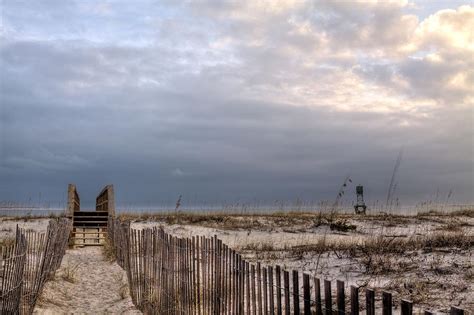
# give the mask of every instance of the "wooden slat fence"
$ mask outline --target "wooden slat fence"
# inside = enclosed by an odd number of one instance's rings
[[[358,287],[352,286],[348,289],[342,281],[337,281],[334,294],[330,281],[318,279],[297,270],[288,271],[279,266],[264,266],[246,261],[242,256],[215,237],[194,236],[190,238],[181,238],[170,235],[157,227],[140,230],[130,229],[130,225],[109,217],[109,240],[116,250],[117,262],[126,270],[133,303],[146,314],[259,314],[303,314],[308,315],[357,314],[361,313],[375,314],[376,306],[376,295],[374,290],[366,289],[363,301]],[[377,309],[378,313],[389,315],[394,311],[395,304],[390,292],[383,292],[382,304]],[[406,300],[401,300],[397,308],[402,315],[413,314],[413,304]],[[467,314],[467,312],[453,307],[450,314]],[[346,287],[349,294],[345,292]]]
[[[16,235],[15,244],[10,247],[2,248],[2,254],[0,264],[1,283],[0,300],[0,314],[32,314],[34,307],[43,287],[45,282],[51,278],[60,265],[68,244],[69,235],[72,228],[72,224],[71,220],[65,219],[52,219],[49,223],[46,233],[35,232],[17,228]]]
[[[22,291],[21,314],[31,314],[38,298],[46,281],[53,277],[55,272],[59,267],[66,250],[71,229],[72,229],[72,222],[68,219],[61,219],[59,220],[50,220],[48,226],[46,233],[40,233],[24,230],[20,231],[26,236],[27,244],[27,258],[25,264]]]
[[[25,236],[17,228],[15,237],[15,241],[13,245],[1,247],[0,266],[0,314],[18,314],[20,307],[22,283],[24,268],[26,257],[27,245]]]

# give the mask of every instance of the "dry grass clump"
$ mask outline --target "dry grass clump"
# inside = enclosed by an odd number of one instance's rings
[[[474,236],[466,234],[463,230],[456,232],[437,232],[429,234],[425,236],[416,236],[409,238],[394,238],[379,236],[368,238],[361,244],[356,246],[357,250],[379,254],[396,253],[401,254],[407,251],[410,251],[422,249],[427,250],[445,247],[467,249],[474,246]]]
[[[121,282],[123,283],[119,286],[118,291],[119,295],[121,300],[125,299],[127,296],[129,291],[128,284],[124,282]]]
[[[40,294],[39,298],[38,296],[38,300],[37,304],[38,306],[53,305],[60,307],[64,306],[63,302],[62,304],[58,299],[45,297],[44,294]]]
[[[464,275],[464,279],[469,282],[474,283],[474,269],[473,269],[474,267],[470,266],[468,270],[466,271]]]
[[[391,281],[386,287],[388,290],[397,292],[401,296],[406,298],[417,304],[424,303],[431,299],[431,294],[430,294],[433,284],[430,280],[424,279],[414,279],[408,278],[406,279],[396,279]]]
[[[417,216],[444,216],[455,217],[459,216],[474,217],[474,206],[462,209],[453,211],[445,212],[437,210],[432,210],[420,212],[417,213]]]
[[[356,230],[356,225],[353,225],[347,222],[347,220],[341,219],[342,220],[337,220],[329,224],[331,230],[333,230],[345,232]]]
[[[405,278],[398,278],[389,282],[385,289],[395,292],[400,296],[410,300],[417,304],[424,304],[433,302],[433,298],[436,296],[436,292],[441,292],[452,301],[458,292],[464,292],[468,289],[468,285],[462,282],[458,283],[451,283],[448,281],[440,281],[436,278],[432,279],[428,278]]]
[[[455,232],[439,232],[423,237],[419,240],[415,239],[407,243],[412,243],[414,247],[418,247],[421,249],[428,249],[444,247],[448,247],[452,248],[455,247],[463,249],[468,249],[474,246],[474,235],[469,235],[462,231],[457,231]]]
[[[362,243],[345,251],[349,257],[356,258],[364,268],[365,273],[370,274],[384,274],[392,272],[406,271],[415,267],[409,261],[405,261],[398,258],[409,253],[416,256],[418,250],[428,251],[432,251],[438,248],[452,248],[469,249],[474,245],[474,237],[468,235],[463,232],[449,233],[446,232],[442,233],[438,232],[422,237],[414,237],[406,239],[400,238],[388,238],[380,236],[379,237],[369,238]],[[439,263],[432,266],[433,272],[437,274],[449,274],[453,271],[448,268],[442,268]]]
[[[26,222],[30,220],[44,219],[47,218],[51,219],[64,217],[67,215],[63,212],[56,213],[50,212],[52,213],[37,215],[39,214],[28,214],[19,216],[11,215],[6,216],[2,216],[2,220],[7,221],[21,221]]]
[[[454,211],[448,214],[451,216],[464,216],[472,218],[474,217],[474,206],[473,208],[460,210]]]
[[[0,239],[0,247],[6,247],[11,246],[15,244],[15,238],[13,237],[7,237]]]
[[[80,265],[79,263],[75,264],[70,264],[68,263],[66,267],[63,270],[61,277],[63,280],[71,283],[75,283],[76,279],[76,274],[77,270]]]
[[[121,300],[125,299],[128,296],[129,292],[129,288],[127,283],[124,279],[123,274],[119,274],[119,275],[114,276],[114,280],[117,282],[118,294]]]
[[[104,245],[102,248],[102,253],[106,261],[112,262],[115,261],[116,257],[114,246],[113,246],[108,238],[106,238],[104,244]]]
[[[281,249],[276,248],[273,243],[253,242],[255,243],[249,243],[241,247],[241,250],[246,251],[267,251],[265,252],[281,250]]]
[[[466,227],[473,226],[469,223],[458,219],[454,219],[454,218],[445,223],[443,225],[436,228],[438,230],[455,231],[459,231]]]

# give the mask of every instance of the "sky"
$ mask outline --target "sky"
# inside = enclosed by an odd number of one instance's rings
[[[64,202],[68,183],[76,183],[83,204],[92,204],[103,185],[114,184],[118,207],[173,204],[179,195],[188,203],[272,202],[276,200],[333,200],[347,175],[354,181],[345,196],[348,202],[355,198],[355,184],[364,185],[368,202],[385,201],[397,155],[403,150],[402,162],[396,175],[394,197],[406,205],[435,199],[443,203],[452,190],[452,202],[465,203],[474,202],[474,4],[470,1],[176,1],[37,1],[3,0],[0,6],[0,201],[29,202]]]

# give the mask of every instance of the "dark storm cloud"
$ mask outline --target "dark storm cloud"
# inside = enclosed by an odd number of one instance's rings
[[[394,162],[401,146],[405,153],[400,172],[398,194],[407,203],[418,201],[437,189],[444,191],[454,190],[459,201],[470,201],[473,187],[472,108],[468,102],[470,93],[457,86],[445,87],[433,78],[463,74],[463,61],[455,56],[453,66],[398,56],[387,61],[388,56],[372,57],[373,50],[397,47],[404,44],[407,34],[391,34],[403,11],[373,7],[374,13],[367,18],[327,3],[318,6],[327,15],[309,19],[302,8],[263,15],[262,19],[247,18],[240,7],[193,7],[165,5],[138,23],[136,43],[130,42],[130,29],[124,33],[125,40],[115,42],[120,36],[106,28],[103,33],[90,30],[105,20],[123,30],[119,15],[136,12],[131,8],[100,7],[58,10],[71,17],[71,23],[56,21],[51,14],[33,17],[8,2],[5,28],[1,45],[1,161],[0,200],[27,200],[41,192],[44,199],[61,201],[68,181],[77,183],[86,203],[90,204],[101,185],[115,183],[119,205],[172,204],[179,193],[195,201],[306,199],[332,199],[346,174],[350,174],[355,182],[366,185],[371,200],[384,199]],[[319,33],[337,20],[346,21],[335,33],[324,39]],[[365,34],[345,34],[352,24],[371,29]],[[90,22],[80,26],[81,9],[92,12]],[[55,23],[74,27],[74,31],[63,28],[45,37]],[[344,50],[368,48],[364,59]],[[224,12],[234,12],[221,28],[216,28]],[[300,31],[299,21],[308,22],[309,31]],[[384,30],[380,38],[371,35],[376,28]],[[288,11],[292,13],[296,24],[288,23]],[[363,44],[366,34],[373,40],[371,45]],[[353,42],[343,36],[356,37]]]

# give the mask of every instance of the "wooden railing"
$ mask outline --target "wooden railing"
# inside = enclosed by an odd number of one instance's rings
[[[318,279],[298,270],[287,271],[280,266],[262,266],[260,262],[254,263],[246,261],[242,256],[215,237],[194,236],[190,238],[181,238],[170,235],[158,227],[141,230],[130,229],[130,224],[121,222],[117,219],[109,218],[109,239],[116,251],[117,262],[127,273],[131,296],[135,306],[146,314],[314,314],[318,315],[347,314],[359,314],[361,308],[368,315],[379,313],[390,315],[394,312],[394,306],[398,306],[402,315],[413,314],[413,303],[407,300],[395,301],[390,292],[382,292],[381,306],[376,301],[376,292],[372,289],[365,289],[365,299],[357,286],[351,286],[349,297],[345,293],[346,286],[343,281],[337,281],[334,293],[331,281]],[[464,310],[452,306],[450,314],[465,314]],[[423,314],[434,314],[428,310]]]
[[[107,211],[109,215],[114,216],[115,214],[115,209],[114,192],[113,185],[108,185],[104,187],[104,188],[99,194],[96,199],[96,211]]]
[[[80,199],[75,185],[73,184],[69,184],[68,187],[68,192],[67,213],[68,217],[72,217],[74,213],[74,211],[80,211]]]

